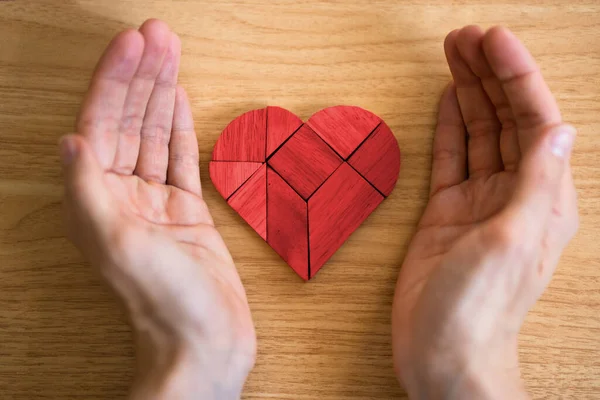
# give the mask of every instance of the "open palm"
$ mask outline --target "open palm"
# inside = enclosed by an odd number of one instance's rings
[[[237,368],[242,381],[254,361],[255,333],[244,290],[228,250],[215,228],[201,191],[198,160],[198,146],[189,102],[184,90],[177,85],[181,46],[179,38],[160,20],[148,20],[137,30],[126,30],[113,39],[98,64],[77,120],[77,134],[63,139],[63,158],[66,162],[66,218],[71,238],[99,269],[127,306],[135,329],[144,330],[149,321],[172,335],[188,338],[200,336],[213,352],[221,352],[225,363],[236,363],[222,368]],[[233,346],[246,353],[244,363],[230,358]],[[80,153],[76,160],[69,161],[70,151]],[[214,371],[220,369],[213,357]],[[227,379],[236,379],[231,373]]]
[[[548,129],[561,124],[560,112],[529,53],[509,31],[497,27],[485,33],[478,27],[471,26],[449,33],[444,46],[454,83],[447,88],[440,103],[438,127],[434,139],[430,198],[407,253],[396,288],[393,317],[395,364],[404,383],[410,387],[415,377],[415,362],[444,364],[444,357],[456,359],[456,354],[471,352],[478,346],[479,356],[496,360],[504,370],[516,370],[516,336],[524,315],[546,287],[562,250],[574,233],[577,225],[575,192],[568,166],[562,178],[558,195],[551,201],[552,212],[547,221],[528,221],[534,224],[542,224],[543,231],[536,245],[542,249],[537,265],[516,273],[503,284],[497,274],[505,260],[500,257],[488,272],[482,264],[483,254],[501,246],[506,254],[509,246],[518,248],[518,241],[527,242],[527,230],[512,233],[501,214],[521,195],[519,185],[527,173],[527,185],[543,184],[546,172],[541,164],[531,168],[522,166],[526,155],[539,145]],[[497,335],[511,338],[507,348],[493,343]],[[459,310],[470,309],[468,324]],[[460,368],[468,368],[464,359],[459,361]],[[424,353],[436,354],[436,362]],[[457,370],[457,364],[447,367]]]

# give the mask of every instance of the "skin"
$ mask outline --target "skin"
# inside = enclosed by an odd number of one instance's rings
[[[394,362],[398,376],[412,398],[482,398],[515,399],[527,397],[519,377],[517,336],[526,315],[549,283],[563,249],[576,232],[578,224],[576,194],[569,165],[569,157],[574,134],[573,128],[563,124],[558,107],[530,54],[511,32],[503,28],[493,28],[485,32],[475,26],[468,26],[447,35],[444,46],[453,81],[443,94],[440,105],[438,126],[434,138],[430,198],[407,253],[397,282],[392,314]]]
[[[474,26],[450,33],[444,44],[453,79],[442,98],[434,144],[430,199],[399,274],[392,315],[394,362],[397,376],[413,399],[526,398],[519,376],[516,339],[525,315],[547,286],[563,249],[577,229],[576,198],[568,162],[574,131],[562,123],[559,110],[528,52],[509,31],[498,27],[485,32]],[[119,297],[128,313],[135,336],[138,367],[130,398],[135,399],[189,398],[238,399],[256,356],[256,336],[246,296],[232,259],[203,200],[198,165],[198,148],[189,99],[177,82],[181,43],[164,22],[149,19],[137,30],[125,30],[113,39],[98,63],[77,120],[76,133],[62,137],[59,147],[65,175],[65,219],[70,237]]]
[[[130,317],[136,339],[138,368],[131,395],[133,399],[174,398],[237,398],[255,359],[256,337],[245,293],[232,259],[214,224],[202,195],[198,166],[198,146],[189,102],[185,92],[177,83],[181,44],[178,37],[160,20],[148,20],[137,30],[123,31],[112,40],[98,64],[77,120],[77,134],[64,137],[60,144],[65,173],[65,198],[66,222],[71,239],[99,271],[123,302]]]

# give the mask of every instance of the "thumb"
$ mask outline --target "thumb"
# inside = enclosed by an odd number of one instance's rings
[[[546,228],[546,222],[551,213],[560,190],[563,174],[568,166],[576,131],[573,126],[562,124],[551,128],[542,134],[523,156],[518,172],[515,192],[506,210],[510,218],[522,229],[529,234],[525,237],[541,237]]]
[[[104,182],[104,172],[88,143],[81,135],[70,134],[62,137],[59,142],[60,155],[63,168],[65,188],[65,202],[69,219],[73,217],[81,223],[87,224],[92,223],[87,228],[96,227],[107,219],[110,214],[111,201],[109,192]]]

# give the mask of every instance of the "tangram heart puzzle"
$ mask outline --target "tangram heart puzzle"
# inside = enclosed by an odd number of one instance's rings
[[[309,280],[314,275],[394,188],[400,169],[400,153],[397,141],[390,129],[379,117],[359,107],[338,106],[320,110],[305,123],[292,113],[276,106],[250,111],[234,119],[225,129],[215,145],[209,168],[212,182],[228,203],[291,267],[303,280]]]

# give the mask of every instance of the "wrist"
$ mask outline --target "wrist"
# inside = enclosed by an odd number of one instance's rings
[[[511,399],[512,400],[527,400],[529,397],[520,378],[520,374],[508,374],[504,371],[500,372],[492,372],[468,371],[460,375],[449,389],[448,393],[444,398],[450,400],[468,400],[472,399],[495,400]]]
[[[494,371],[482,369],[469,369],[461,372],[457,371],[447,374],[418,379],[412,387],[407,388],[411,399],[470,400],[502,400],[506,399],[517,400],[525,400],[529,398],[518,371]]]
[[[239,399],[247,376],[254,364],[254,352],[228,340],[216,340],[198,335],[183,335],[164,326],[149,323],[142,329],[134,326],[137,364],[136,377],[131,393],[131,399],[169,399],[173,398],[184,399],[188,398],[219,399]]]

